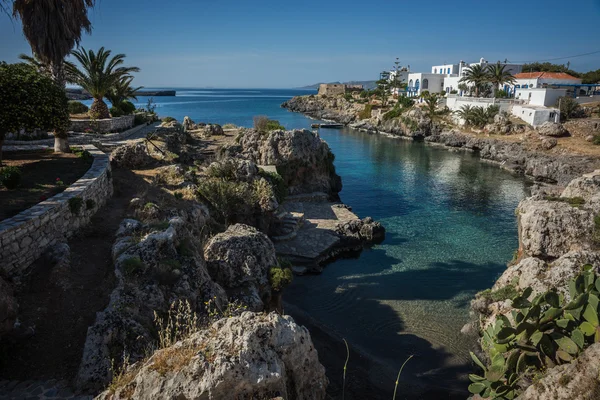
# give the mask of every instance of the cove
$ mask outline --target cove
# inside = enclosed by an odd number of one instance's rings
[[[410,394],[408,398],[466,398],[467,374],[472,372],[468,352],[475,347],[475,338],[461,335],[460,330],[469,319],[469,302],[477,292],[490,287],[506,267],[518,245],[515,207],[528,193],[529,183],[523,178],[481,161],[474,153],[450,151],[423,143],[364,133],[349,129],[323,130],[319,134],[327,141],[336,157],[335,166],[343,181],[341,199],[361,217],[371,216],[386,227],[386,240],[381,244],[365,250],[356,258],[338,260],[328,265],[321,274],[297,277],[283,295],[292,315],[303,314],[313,322],[308,325],[318,326],[337,337],[341,345],[326,351],[341,352],[334,357],[345,358],[345,348],[340,338],[345,338],[350,346],[373,360],[377,373],[372,368],[368,380],[393,392],[396,371],[409,355],[415,356],[406,367],[401,380]],[[319,356],[328,369],[328,375],[337,374],[325,360],[333,355],[320,350]],[[356,360],[350,360],[349,371]]]

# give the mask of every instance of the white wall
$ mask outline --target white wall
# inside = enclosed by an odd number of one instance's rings
[[[455,77],[445,77],[443,86],[446,93],[448,93],[453,90],[457,90],[460,94],[460,89],[459,91],[458,86],[460,82],[461,77],[457,76]]]
[[[555,122],[558,118],[558,110],[551,108],[545,108],[523,105],[513,105],[511,114],[521,119],[527,123],[535,127],[541,125],[546,122]]]
[[[426,90],[432,93],[439,93],[443,91],[442,87],[445,76],[440,74],[422,73],[410,73],[408,77],[408,81],[409,89],[411,86],[411,79],[412,81],[412,87],[414,88],[416,84],[417,78],[419,81],[419,87],[418,91],[414,92],[414,91],[409,92],[409,96],[415,97],[420,96],[422,92]],[[426,88],[423,87],[423,82],[426,78],[428,81],[428,87]]]
[[[583,96],[575,98],[575,99],[579,104],[583,104],[596,102],[600,102],[600,95],[595,95],[593,96]]]
[[[525,101],[530,105],[542,106],[546,107],[551,106],[555,106],[557,102],[559,97],[565,96],[567,91],[566,89],[553,89],[549,88],[545,89],[539,88],[537,89],[516,89],[515,94],[515,99],[520,99]]]
[[[442,65],[432,66],[431,71],[431,73],[436,74],[446,74],[444,75],[453,74],[458,74],[459,70],[459,65],[457,64],[446,64]]]
[[[480,107],[487,108],[493,105],[498,105],[502,111],[510,112],[511,107],[514,102],[511,100],[502,99],[484,98],[461,97],[457,95],[448,95],[446,99],[446,105],[451,111],[455,111],[461,108],[466,105],[473,107]]]

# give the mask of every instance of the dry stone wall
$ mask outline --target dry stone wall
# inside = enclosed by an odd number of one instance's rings
[[[125,115],[127,116],[104,119],[93,120],[89,119],[80,120],[72,119],[69,130],[77,132],[84,132],[88,129],[98,133],[102,133],[119,131],[131,128],[133,126],[135,117],[134,115]]]
[[[110,167],[109,156],[91,145],[81,146],[90,152],[94,158],[92,165],[86,174],[64,191],[22,212],[11,218],[0,221],[0,275],[9,279],[17,278],[25,274],[30,266],[48,247],[69,237],[81,227],[87,224],[99,208],[103,206],[113,192],[113,188]],[[79,203],[79,209],[75,210],[74,203]],[[82,199],[73,201],[76,198]]]

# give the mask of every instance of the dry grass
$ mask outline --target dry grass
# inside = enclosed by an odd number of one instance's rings
[[[182,346],[171,347],[158,351],[151,359],[152,363],[149,368],[154,371],[155,371],[164,376],[168,373],[173,373],[178,371],[190,363],[191,359],[199,352],[192,347],[180,345]]]

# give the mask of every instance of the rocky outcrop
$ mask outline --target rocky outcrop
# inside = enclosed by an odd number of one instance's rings
[[[13,330],[17,318],[18,308],[18,304],[14,296],[14,292],[12,286],[0,277],[0,338],[6,334]]]
[[[270,301],[271,291],[269,280],[269,270],[278,264],[273,244],[266,235],[252,227],[241,224],[236,224],[228,227],[226,231],[212,237],[204,250],[204,255],[211,278],[228,292],[230,298],[239,298],[254,311],[262,311]]]
[[[598,343],[592,345],[581,354],[576,360],[571,363],[562,365],[549,369],[542,378],[532,385],[522,394],[516,399],[521,400],[592,400],[600,398],[600,344]]]
[[[540,135],[554,137],[559,137],[570,136],[568,131],[562,124],[558,123],[549,122],[545,122],[545,123],[538,127],[537,129]]]
[[[478,137],[454,131],[445,131],[440,134],[426,137],[424,141],[443,145],[447,147],[458,148],[478,152],[480,158],[500,164],[502,168],[531,177],[534,181],[556,184],[563,186],[567,185],[571,180],[600,167],[600,160],[589,157],[565,154],[549,154],[528,150],[521,144],[483,137]]]
[[[301,400],[321,400],[325,398],[325,392],[328,381],[307,329],[298,325],[289,317],[272,313],[267,315],[245,312],[241,316],[219,320],[211,326],[172,346],[158,351],[142,365],[130,370],[119,386],[101,394],[97,399],[211,399],[215,400],[242,399],[268,399],[277,398]]]
[[[124,220],[120,227],[112,251],[117,283],[106,309],[98,313],[95,322],[88,330],[81,363],[76,381],[78,388],[95,390],[104,387],[111,378],[111,359],[119,364],[125,353],[133,363],[143,358],[147,349],[153,345],[156,333],[155,314],[164,315],[176,301],[183,300],[189,302],[193,310],[201,310],[205,301],[212,299],[220,308],[227,305],[227,296],[224,290],[210,278],[199,245],[198,232],[202,230],[207,215],[181,210],[180,215],[171,219],[167,228],[151,228],[134,220]]]
[[[371,217],[365,217],[367,218],[348,221],[338,225],[336,231],[342,238],[343,240],[352,242],[355,241],[364,244],[374,244],[382,242],[385,238],[385,229],[379,222],[375,222]]]
[[[267,134],[262,133],[250,128],[242,133],[239,140],[241,155],[259,165],[274,165],[286,184],[290,195],[318,192],[323,192],[337,198],[337,194],[342,188],[341,179],[335,172],[335,168],[333,164],[334,157],[327,144],[317,135],[307,130],[279,131],[273,131]]]
[[[150,156],[146,143],[142,142],[138,142],[130,144],[117,147],[111,154],[111,162],[113,166],[131,169],[140,169],[148,166],[155,162],[156,160]]]
[[[340,123],[347,124],[355,121],[357,113],[365,106],[349,102],[341,97],[328,97],[311,95],[309,96],[297,96],[283,103],[281,106],[291,111],[303,113],[315,118],[325,120],[332,120]]]

